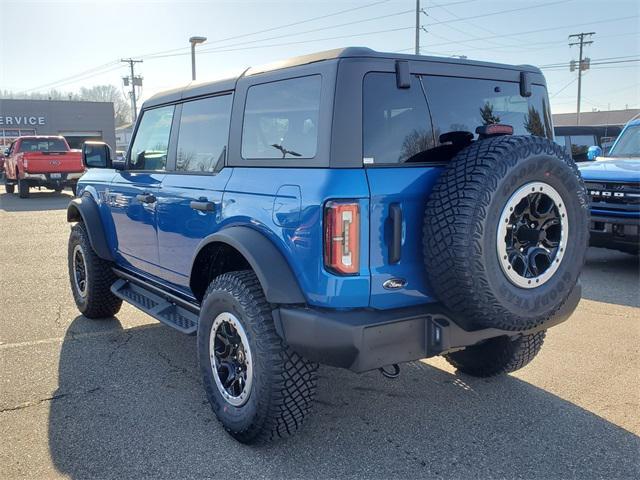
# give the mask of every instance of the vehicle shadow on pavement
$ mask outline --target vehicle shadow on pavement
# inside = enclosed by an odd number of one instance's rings
[[[322,368],[317,406],[302,430],[295,437],[263,447],[244,446],[231,439],[217,422],[207,402],[199,378],[194,340],[163,326],[141,327],[123,330],[117,318],[96,323],[81,316],[72,323],[63,342],[59,364],[59,386],[51,402],[48,433],[50,453],[57,470],[73,478],[180,478],[187,477],[250,478],[324,478],[349,477],[408,478],[424,477],[463,478],[522,477],[526,478],[599,477],[639,478],[640,470],[636,456],[640,448],[639,437],[573,404],[512,376],[489,380],[453,375],[420,362],[407,364],[397,380],[384,379],[377,371],[361,375],[333,368]]]
[[[73,196],[71,192],[66,190],[60,193],[48,190],[31,190],[29,198],[22,199],[16,194],[5,193],[3,186],[0,190],[0,211],[15,212],[58,210],[66,209]]]
[[[589,247],[587,254],[587,259],[581,275],[583,290],[582,296],[584,298],[601,302],[636,307],[640,307],[640,291],[638,287],[640,283],[640,256],[601,248]]]

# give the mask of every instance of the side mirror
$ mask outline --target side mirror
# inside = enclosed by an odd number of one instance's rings
[[[82,154],[82,160],[85,168],[112,168],[111,150],[107,143],[91,141],[83,143]]]
[[[119,155],[116,155],[112,160],[111,165],[112,163],[112,168],[116,170],[123,170],[125,169],[126,161],[126,157],[123,157]]]
[[[603,154],[602,148],[598,146],[590,146],[587,151],[587,158],[590,162],[594,160],[598,157],[602,156]]]

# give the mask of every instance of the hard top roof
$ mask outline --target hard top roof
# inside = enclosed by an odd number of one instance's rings
[[[345,47],[291,58],[270,63],[265,65],[247,68],[240,76],[226,79],[206,82],[193,82],[185,86],[162,92],[153,96],[144,103],[144,107],[148,107],[214,92],[221,92],[227,90],[233,90],[238,79],[244,76],[250,76],[287,68],[318,62],[349,58],[396,59],[476,66],[515,70],[524,70],[536,73],[541,73],[539,69],[530,65],[510,65],[456,58],[394,53],[388,52],[378,52],[366,47]]]

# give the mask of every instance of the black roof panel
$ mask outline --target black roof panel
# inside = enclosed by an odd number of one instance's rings
[[[146,108],[161,104],[173,102],[192,97],[229,90],[233,90],[238,79],[243,76],[257,75],[268,72],[323,61],[334,60],[345,58],[397,59],[452,64],[462,66],[466,65],[515,70],[525,70],[537,73],[541,73],[538,68],[528,65],[510,65],[456,58],[394,53],[390,52],[378,52],[366,47],[345,47],[291,58],[270,63],[262,66],[250,67],[238,77],[215,81],[191,83],[184,87],[174,89],[157,94],[146,101],[142,107]]]

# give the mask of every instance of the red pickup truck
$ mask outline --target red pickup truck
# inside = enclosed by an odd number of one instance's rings
[[[66,187],[71,187],[75,195],[77,181],[84,172],[81,152],[71,150],[64,138],[60,136],[24,136],[16,139],[10,146],[6,156],[5,165],[5,186],[7,193],[13,193],[17,184],[20,198],[28,198],[30,187],[45,187],[59,192]]]

